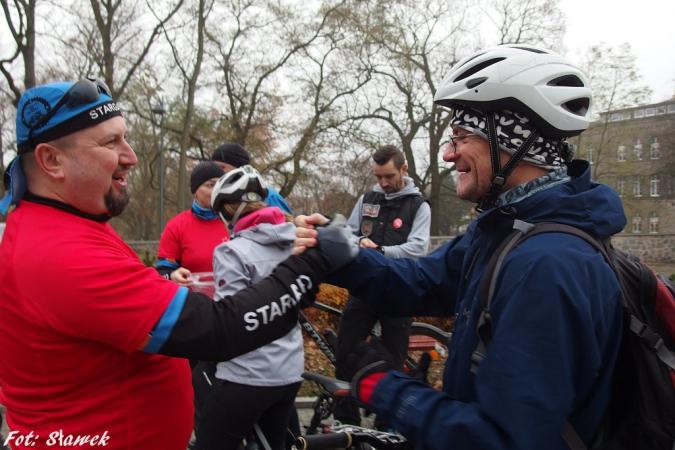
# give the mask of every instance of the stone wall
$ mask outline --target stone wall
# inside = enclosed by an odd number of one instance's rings
[[[636,254],[648,262],[653,263],[675,263],[675,234],[621,234],[612,238],[614,245],[619,249]]]
[[[636,254],[646,261],[652,263],[660,263],[664,264],[675,263],[675,234],[622,234],[613,237],[612,241],[615,247],[622,250]],[[454,237],[442,236],[435,236],[430,238],[430,252]]]
[[[612,241],[617,248],[636,254],[651,263],[675,263],[675,234],[621,234],[613,237]],[[157,253],[158,241],[131,241],[127,243],[137,252],[142,259],[154,259]],[[430,252],[453,238],[452,236],[432,236],[430,239]]]

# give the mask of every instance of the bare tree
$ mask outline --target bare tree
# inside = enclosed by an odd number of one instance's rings
[[[196,21],[196,27],[180,27],[181,31],[189,30],[196,39],[195,44],[186,50],[185,43],[190,41],[190,37],[183,33],[178,35],[183,45],[182,52],[177,46],[174,38],[165,33],[173,54],[174,59],[185,84],[187,98],[184,110],[185,112],[181,134],[178,170],[178,202],[179,210],[186,206],[186,171],[187,151],[191,144],[190,134],[192,126],[195,104],[195,97],[205,49],[204,39],[206,30],[206,20],[213,6],[214,1],[198,0],[194,14]],[[183,57],[190,61],[183,61]],[[192,66],[187,67],[188,63]]]
[[[14,106],[18,106],[19,100],[23,90],[34,87],[36,83],[35,60],[36,29],[35,25],[37,0],[0,0],[8,27],[16,47],[11,56],[0,61],[0,69],[7,82],[9,89],[8,94]],[[13,77],[11,65],[21,57],[23,64],[23,86],[20,86]]]
[[[266,167],[281,176],[281,195],[290,195],[298,183],[309,178],[313,173],[325,181],[326,177],[322,169],[329,167],[333,168],[349,154],[358,156],[359,152],[345,151],[344,146],[348,146],[350,139],[343,139],[359,133],[354,124],[354,116],[358,110],[352,106],[354,98],[371,80],[371,70],[359,60],[358,56],[364,44],[358,35],[349,33],[349,8],[340,5],[327,11],[328,26],[312,45],[302,49],[294,55],[288,70],[290,85],[294,87],[285,98],[287,104],[291,104],[292,113],[287,108],[279,123],[272,128],[276,136],[281,136],[288,145],[278,148]]]
[[[212,83],[222,101],[218,104],[221,114],[218,126],[227,130],[229,134],[221,138],[242,144],[248,149],[259,169],[278,175],[276,181],[281,185],[280,194],[289,195],[301,175],[304,156],[322,129],[321,116],[325,116],[338,99],[359,86],[364,80],[357,80],[355,86],[328,94],[324,83],[329,75],[326,64],[328,56],[335,48],[328,35],[333,31],[331,27],[345,0],[329,3],[299,3],[250,0],[230,5],[228,10],[220,12],[222,19],[215,19],[222,25],[216,30],[207,31],[211,46],[209,56],[215,67]],[[297,103],[289,106],[288,100],[298,99],[293,92],[300,78],[309,90],[304,98],[310,105],[307,110]],[[293,143],[285,146],[289,151],[276,152],[280,139]],[[319,74],[309,74],[310,69],[303,66],[303,61],[317,69]],[[315,52],[318,45],[323,45],[326,53],[322,55]],[[295,118],[294,125],[289,126],[288,117]],[[332,100],[323,96],[332,96]]]
[[[563,48],[562,42],[566,28],[566,21],[564,15],[558,7],[559,0],[487,0],[484,11],[496,28],[498,35],[498,44],[514,44],[527,43],[562,52]]]
[[[70,19],[64,24],[55,24],[51,34],[53,39],[59,44],[62,55],[68,62],[67,67],[63,68],[63,76],[77,76],[98,75],[102,77],[110,88],[115,99],[123,99],[127,88],[139,75],[139,71],[165,26],[182,6],[184,0],[172,0],[170,3],[158,0],[132,3],[120,0],[76,0],[72,4],[63,6],[63,10]]]
[[[449,122],[449,116],[445,110],[433,103],[433,94],[447,71],[459,58],[455,48],[466,48],[458,44],[461,38],[465,43],[472,40],[466,29],[468,9],[465,3],[457,2],[451,4],[428,0],[424,2],[401,1],[387,6],[378,2],[365,3],[355,12],[353,26],[368,45],[362,55],[363,60],[373,73],[374,79],[370,88],[362,92],[357,101],[362,109],[362,114],[354,119],[365,119],[363,126],[378,130],[371,136],[380,142],[372,142],[373,147],[385,143],[397,144],[405,154],[409,175],[430,200],[432,212],[431,234],[436,234],[438,230],[438,219],[442,201],[442,182],[455,168],[443,166],[439,160]]]

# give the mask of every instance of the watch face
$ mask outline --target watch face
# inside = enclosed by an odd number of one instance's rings
[[[373,227],[373,223],[369,220],[367,220],[362,222],[361,227],[361,232],[364,236],[368,237],[372,232]]]

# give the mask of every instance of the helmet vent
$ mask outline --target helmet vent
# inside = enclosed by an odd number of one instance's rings
[[[531,47],[526,47],[516,46],[511,47],[513,48],[540,54],[547,54],[550,53],[544,50]]]
[[[562,104],[561,107],[566,110],[573,114],[581,116],[585,116],[589,110],[590,104],[590,98],[580,98],[578,99],[572,100]]]
[[[495,58],[487,60],[472,67],[467,70],[457,77],[454,81],[456,82],[467,78],[489,66],[493,65],[507,58],[503,57]]]
[[[488,77],[481,77],[479,78],[475,78],[470,80],[466,82],[465,86],[469,89],[472,89],[487,81]]]
[[[547,85],[552,86],[580,87],[585,87],[582,81],[579,77],[572,75],[567,75],[558,77],[548,82]]]

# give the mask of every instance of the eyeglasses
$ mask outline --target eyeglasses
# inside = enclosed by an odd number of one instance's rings
[[[50,111],[39,119],[29,130],[28,138],[31,139],[35,131],[46,124],[56,113],[64,105],[70,109],[74,109],[80,106],[97,101],[101,92],[112,98],[110,90],[103,80],[96,78],[84,78],[76,83],[67,91]]]
[[[462,140],[470,136],[476,136],[476,133],[465,133],[467,134],[457,135],[453,135],[449,136],[450,142],[450,144],[453,150],[453,153],[456,153],[457,149],[457,140]]]

